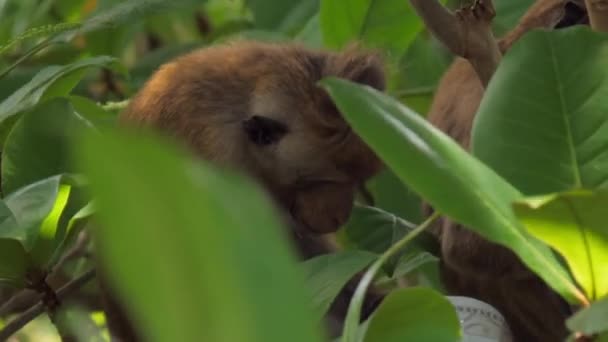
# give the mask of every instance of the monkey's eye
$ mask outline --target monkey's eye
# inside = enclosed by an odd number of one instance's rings
[[[249,140],[258,145],[264,146],[278,142],[287,132],[287,127],[282,123],[276,120],[265,117],[255,115],[243,122],[243,128],[248,136]]]

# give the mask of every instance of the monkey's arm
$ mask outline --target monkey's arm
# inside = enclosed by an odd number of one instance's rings
[[[495,15],[494,7],[492,0],[478,0],[471,6],[452,13],[436,0],[410,0],[410,2],[424,22],[426,26],[453,54],[463,57],[469,61],[485,87],[489,82],[501,59],[501,54],[497,41],[492,33],[491,22]]]

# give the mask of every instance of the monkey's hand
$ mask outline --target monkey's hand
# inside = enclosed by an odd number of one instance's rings
[[[452,51],[456,54],[466,59],[478,58],[487,54],[494,44],[496,44],[491,27],[492,21],[496,14],[492,0],[475,0],[472,5],[467,6],[460,9],[455,12],[459,22],[459,28],[461,40],[461,46],[460,51]]]

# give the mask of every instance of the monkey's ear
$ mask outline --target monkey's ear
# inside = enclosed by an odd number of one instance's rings
[[[379,53],[372,52],[362,49],[356,44],[346,48],[343,52],[331,57],[327,63],[325,74],[332,75],[345,78],[354,82],[370,86],[381,91],[385,91],[386,81],[383,60]]]
[[[266,117],[255,115],[243,122],[243,129],[250,141],[257,145],[264,146],[278,142],[288,131],[287,126],[279,121]]]
[[[385,75],[382,62],[379,56],[375,55],[367,55],[369,56],[364,56],[360,62],[361,64],[354,71],[352,78],[353,81],[362,84],[370,86],[378,90],[383,91],[385,90],[386,84]]]

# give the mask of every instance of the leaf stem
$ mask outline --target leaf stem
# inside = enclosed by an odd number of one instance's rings
[[[356,342],[357,332],[359,326],[362,306],[365,295],[378,270],[392,257],[398,253],[402,249],[417,236],[425,230],[440,216],[440,212],[436,212],[408,234],[394,244],[386,251],[371,265],[362,278],[357,287],[349,306],[344,326],[343,334],[341,340],[343,342]]]

